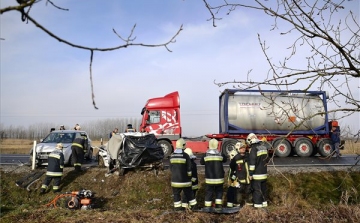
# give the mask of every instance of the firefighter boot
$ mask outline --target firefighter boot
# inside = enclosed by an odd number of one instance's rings
[[[81,166],[77,166],[79,165],[75,166],[75,171],[78,172],[82,172]]]
[[[223,209],[221,204],[215,204],[215,206],[214,211],[218,213],[222,212],[222,208]]]

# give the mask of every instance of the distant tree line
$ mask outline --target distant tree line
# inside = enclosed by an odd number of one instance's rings
[[[89,121],[84,123],[77,123],[81,126],[81,130],[86,131],[92,140],[109,139],[109,133],[115,129],[113,128],[118,128],[120,132],[124,132],[128,124],[132,124],[134,128],[138,129],[142,119],[136,118],[117,118],[115,119],[106,119],[93,121]],[[63,123],[59,124],[53,123],[40,123],[32,124],[28,126],[13,126],[15,125],[5,126],[2,122],[0,125],[0,138],[3,139],[9,138],[14,139],[22,139],[39,140],[45,137],[49,133],[51,128],[58,130]],[[68,126],[64,125],[66,130],[73,129],[76,123],[72,124],[74,125]]]

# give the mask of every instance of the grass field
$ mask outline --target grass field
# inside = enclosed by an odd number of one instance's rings
[[[0,153],[7,154],[29,154],[30,149],[34,146],[33,145],[34,141],[30,140],[16,139],[2,139],[0,143]],[[356,142],[349,140],[345,142],[345,148],[340,152],[343,154],[360,154],[360,142]],[[92,141],[93,146],[100,146],[102,142],[98,141]]]
[[[167,168],[156,175],[151,171],[144,171],[130,170],[123,176],[113,175],[107,176],[107,168],[92,167],[81,173],[74,172],[72,167],[65,168],[60,189],[62,193],[86,189],[95,192],[94,209],[89,211],[70,210],[61,206],[57,208],[48,207],[44,206],[57,196],[52,191],[40,196],[39,191],[45,176],[31,186],[30,191],[16,186],[15,181],[27,175],[31,170],[29,166],[0,166],[0,198],[1,202],[0,211],[0,222],[37,222],[41,223],[50,222],[64,223],[73,222],[126,222],[131,223],[150,222],[154,223],[175,222],[187,222],[191,223],[204,222],[248,222],[252,223],[263,222],[269,223],[286,222],[330,222],[360,222],[360,178],[359,169],[355,170],[294,173],[288,171],[275,175],[270,174],[267,183],[269,198],[269,205],[266,211],[247,206],[243,207],[239,212],[231,215],[226,214],[222,215],[188,211],[178,212],[173,212],[173,200],[171,183],[171,172]],[[2,140],[1,145],[1,153],[28,153],[33,142],[29,140]],[[204,207],[205,187],[205,176],[203,172],[198,172],[199,188],[196,197],[199,207]],[[359,153],[359,144],[349,143],[342,153]],[[227,181],[224,183],[223,204],[226,204]],[[93,144],[100,145],[100,141]]]

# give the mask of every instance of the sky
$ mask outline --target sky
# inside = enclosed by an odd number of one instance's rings
[[[174,43],[169,45],[170,52],[163,47],[145,47],[135,46],[108,52],[95,52],[92,66],[93,84],[96,104],[99,109],[94,109],[92,104],[89,71],[90,55],[89,51],[76,49],[55,40],[30,23],[22,22],[20,13],[15,11],[3,13],[0,18],[1,22],[0,45],[1,49],[1,98],[0,119],[2,125],[26,126],[33,124],[50,122],[71,127],[76,123],[113,118],[141,118],[140,112],[148,98],[163,96],[178,90],[180,95],[183,131],[183,136],[195,136],[218,132],[218,100],[220,93],[226,88],[233,88],[232,84],[219,87],[214,82],[226,82],[236,80],[246,80],[248,71],[252,70],[251,77],[254,81],[264,79],[268,70],[268,65],[258,42],[258,34],[268,42],[273,59],[281,59],[289,53],[286,49],[293,39],[279,35],[279,31],[270,31],[273,20],[264,14],[248,9],[239,9],[217,21],[217,27],[213,27],[210,15],[201,0],[135,0],[129,1],[109,0],[105,1],[93,0],[63,0],[54,2],[69,11],[57,9],[43,1],[31,9],[32,17],[59,37],[79,45],[102,48],[112,47],[124,44],[111,30],[115,29],[120,36],[127,37],[136,23],[133,36],[136,43],[159,44],[169,41],[182,24],[183,29]],[[355,9],[355,13],[359,16],[359,1],[345,1],[345,6],[349,9]],[[15,0],[1,0],[0,4],[1,8],[14,4]],[[359,116],[354,116],[355,120],[360,121]]]

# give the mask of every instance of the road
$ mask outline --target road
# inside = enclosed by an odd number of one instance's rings
[[[360,165],[360,157],[356,155],[343,155],[340,159],[333,158],[329,159],[325,159],[322,157],[314,156],[316,157],[296,157],[298,156],[282,158],[274,157],[273,162],[269,163],[269,166],[284,167],[293,167],[300,166],[298,167],[311,166],[326,166],[330,165],[333,166],[347,166]],[[0,165],[29,165],[29,155],[17,154],[0,154]],[[93,160],[84,164],[84,166],[96,166],[98,161]],[[164,166],[168,165],[168,159],[164,159]],[[200,168],[199,159],[195,160]],[[228,161],[225,166],[229,164]]]

